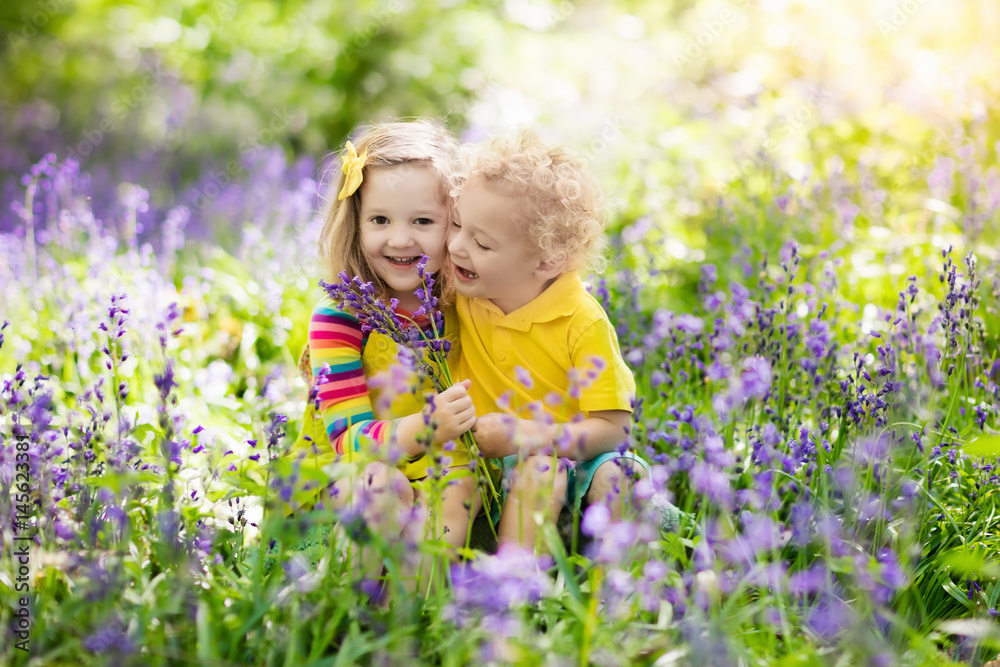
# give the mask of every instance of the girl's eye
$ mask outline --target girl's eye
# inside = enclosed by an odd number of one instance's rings
[[[453,227],[459,229],[461,228],[461,226],[457,221],[453,221],[452,224]]]
[[[477,241],[476,242],[477,246],[482,250],[490,250],[490,248]]]
[[[377,225],[389,224],[389,219],[384,216],[375,216],[372,218],[372,222]]]
[[[434,224],[434,220],[427,218],[417,218],[414,222],[418,225],[424,226],[425,225],[430,225]]]

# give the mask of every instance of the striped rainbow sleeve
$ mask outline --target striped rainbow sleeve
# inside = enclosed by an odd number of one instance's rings
[[[378,447],[388,441],[392,422],[375,419],[361,360],[363,336],[360,323],[354,316],[337,308],[331,300],[324,298],[314,307],[309,326],[309,343],[312,369],[316,384],[319,411],[331,443],[337,454],[344,454],[346,442],[356,451],[360,451],[362,445]],[[321,375],[325,363],[329,365],[330,374]]]

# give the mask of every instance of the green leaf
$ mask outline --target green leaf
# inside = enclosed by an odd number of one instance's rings
[[[964,452],[970,456],[982,457],[987,458],[1000,457],[1000,435],[985,435],[977,438],[965,445]]]
[[[574,599],[578,602],[582,602],[582,595],[576,580],[576,576],[567,558],[563,542],[556,529],[553,525],[546,524],[542,529],[542,534],[546,545],[552,554],[558,568],[564,576],[567,589]]]
[[[207,662],[218,659],[215,648],[212,632],[212,626],[209,605],[204,601],[200,601],[197,606],[196,619],[197,653],[199,658]]]
[[[806,647],[793,654],[785,656],[778,664],[781,667],[794,667],[798,665],[815,665],[819,660],[814,650],[810,647]]]
[[[132,472],[119,472],[109,471],[99,476],[89,476],[82,479],[85,483],[97,487],[105,487],[118,494],[125,487],[143,483],[155,483],[162,482],[161,478],[155,473],[150,471]]]
[[[963,606],[967,608],[971,607],[972,603],[968,600],[967,596],[954,582],[947,580],[942,583],[942,586],[946,592]]]
[[[965,548],[961,548],[943,556],[941,560],[943,564],[953,569],[954,572],[970,577],[978,578],[992,578],[1000,576],[1000,566],[993,560],[988,560],[979,552]]]
[[[148,446],[153,440],[148,436],[152,435],[158,438],[163,436],[163,432],[158,425],[146,423],[137,425],[132,429],[131,434],[142,444]]]
[[[237,490],[233,488],[224,488],[222,489],[213,489],[206,492],[207,499],[213,502],[241,497],[248,497],[252,494],[245,490]]]
[[[237,473],[227,473],[223,474],[223,479],[230,484],[241,488],[246,491],[246,495],[255,496],[264,496],[268,493],[266,487],[260,479],[248,474],[240,475]]]

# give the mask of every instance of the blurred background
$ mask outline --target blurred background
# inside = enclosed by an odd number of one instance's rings
[[[0,139],[5,203],[20,198],[18,178],[45,153],[76,158],[96,188],[129,180],[152,190],[144,230],[152,235],[161,208],[196,203],[195,220],[208,205],[197,197],[248,179],[254,169],[280,168],[287,176],[317,177],[324,155],[339,148],[356,123],[421,115],[442,118],[467,141],[510,126],[529,125],[582,151],[600,173],[622,213],[653,215],[655,226],[674,226],[703,210],[732,183],[774,168],[798,181],[817,169],[885,180],[887,201],[854,201],[872,223],[882,223],[893,193],[931,169],[939,156],[956,160],[966,144],[985,163],[996,162],[1000,6],[994,3],[933,0],[817,1],[525,0],[351,2],[248,0],[116,2],[108,0],[16,0],[0,7]],[[0,230],[9,231],[16,224],[5,205]],[[678,254],[690,231],[678,230]]]
[[[578,150],[603,181],[611,200],[612,269],[627,269],[642,289],[641,307],[691,308],[703,263],[715,264],[721,280],[748,279],[759,256],[774,255],[793,237],[806,257],[821,255],[847,268],[839,290],[870,326],[874,306],[891,307],[908,274],[937,278],[939,250],[976,251],[981,260],[997,259],[999,112],[1000,4],[968,0],[718,1],[630,0],[397,0],[352,2],[248,0],[20,0],[0,6],[0,229],[8,249],[0,257],[14,280],[36,250],[70,228],[104,228],[112,237],[109,267],[117,247],[149,248],[164,280],[179,289],[199,277],[206,291],[225,290],[233,317],[213,327],[235,331],[227,344],[203,354],[240,367],[244,354],[280,362],[288,373],[304,339],[308,311],[317,296],[316,213],[322,202],[324,161],[360,122],[419,116],[440,117],[467,142],[513,126],[529,126]],[[62,173],[26,198],[30,167],[48,153],[64,165]],[[41,357],[30,336],[14,330],[4,354]],[[118,270],[120,289],[135,291],[136,278]],[[257,334],[248,346],[244,322],[255,323]],[[250,363],[263,382],[270,366]]]

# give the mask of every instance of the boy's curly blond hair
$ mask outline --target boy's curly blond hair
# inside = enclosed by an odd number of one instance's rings
[[[543,143],[532,131],[523,130],[514,134],[498,136],[481,144],[463,149],[459,171],[452,178],[452,196],[459,196],[463,187],[473,179],[480,179],[497,193],[516,200],[525,223],[523,228],[530,244],[539,249],[543,260],[565,265],[564,271],[601,270],[605,261],[602,254],[606,240],[604,234],[604,195],[597,180],[567,148],[557,145]]]

